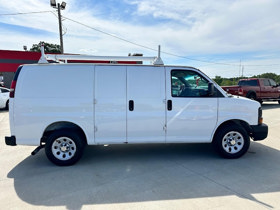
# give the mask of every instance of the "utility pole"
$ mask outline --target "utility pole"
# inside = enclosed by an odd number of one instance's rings
[[[59,27],[60,41],[60,48],[62,55],[64,52],[63,42],[62,27],[61,12],[61,7],[60,3],[57,4],[58,10],[58,15]]]
[[[241,59],[240,59],[239,72],[239,78],[241,75]]]
[[[62,2],[60,5],[60,3],[56,4],[56,0],[50,0],[50,4],[52,7],[57,9],[58,13],[59,30],[60,40],[60,50],[62,55],[64,52],[63,40],[62,27],[61,11],[62,10],[64,10],[66,6],[66,2]]]

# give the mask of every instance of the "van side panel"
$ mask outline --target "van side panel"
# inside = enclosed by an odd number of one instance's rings
[[[23,67],[17,85],[16,94],[14,100],[15,135],[19,144],[28,145],[38,145],[45,129],[51,124],[64,121],[73,123],[81,127],[85,133],[89,144],[94,143],[94,134],[93,129],[94,125],[93,116],[93,95],[94,67],[89,65],[49,65],[27,65]]]
[[[218,121],[217,126],[218,126],[224,122],[230,120],[236,119],[237,120],[241,120],[248,123],[250,125],[257,125],[258,123],[258,109],[260,106],[259,102],[243,97],[238,97],[238,98],[234,96],[235,97],[231,97],[219,98],[219,102]]]

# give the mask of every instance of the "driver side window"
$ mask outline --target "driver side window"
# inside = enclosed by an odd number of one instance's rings
[[[172,97],[205,97],[209,96],[208,91],[208,81],[204,78],[198,73],[193,71],[181,70],[172,70],[171,73],[171,83]]]

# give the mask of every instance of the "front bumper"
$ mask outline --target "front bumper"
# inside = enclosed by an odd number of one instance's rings
[[[266,138],[268,134],[268,126],[265,124],[263,123],[259,125],[253,125],[253,126],[251,125],[252,132],[250,136],[251,136],[254,141],[262,140]]]
[[[6,145],[14,146],[18,145],[16,143],[16,137],[15,136],[7,137],[6,135],[5,140]]]

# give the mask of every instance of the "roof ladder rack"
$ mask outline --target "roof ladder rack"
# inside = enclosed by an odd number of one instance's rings
[[[91,60],[102,61],[110,61],[113,63],[117,61],[149,61],[154,65],[164,65],[164,64],[160,56],[160,44],[158,47],[158,57],[153,57],[133,56],[102,56],[82,55],[77,55],[57,54],[45,54],[44,49],[44,45],[42,45],[41,48],[41,57],[38,63],[49,63],[48,60],[50,60],[61,63],[63,62],[64,60],[66,64],[68,60],[76,60],[87,61]]]

